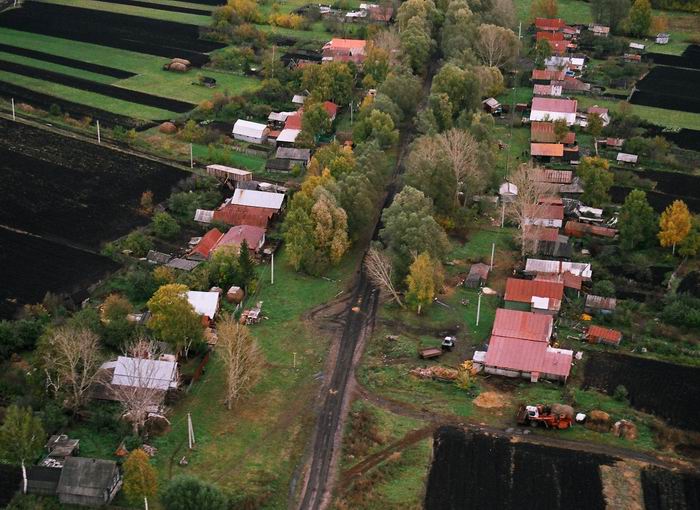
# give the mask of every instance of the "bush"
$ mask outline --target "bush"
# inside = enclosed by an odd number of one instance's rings
[[[227,498],[219,489],[214,486],[201,481],[196,478],[185,475],[179,475],[169,481],[162,492],[161,498],[161,502],[166,510],[226,510],[228,506]]]
[[[50,115],[54,116],[56,117],[61,116],[62,110],[61,112],[61,107],[57,104],[54,103],[50,105],[49,111]]]
[[[625,386],[622,385],[618,385],[615,389],[613,394],[613,398],[618,401],[621,402],[627,402],[629,394],[628,391]]]
[[[130,251],[133,256],[138,257],[145,257],[148,251],[153,249],[153,244],[151,240],[141,232],[132,232],[121,242],[122,249]]]
[[[593,294],[606,297],[615,297],[615,287],[612,281],[608,280],[598,280],[593,285]]]
[[[668,324],[682,327],[693,328],[700,328],[700,299],[685,295],[681,295],[674,298],[670,298],[666,305],[665,305],[661,314],[661,319]]]
[[[151,226],[153,233],[158,237],[162,239],[172,239],[180,233],[180,227],[176,220],[166,212],[158,212],[153,218]]]

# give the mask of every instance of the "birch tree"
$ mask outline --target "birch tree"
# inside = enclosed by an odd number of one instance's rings
[[[477,39],[475,45],[475,51],[484,64],[490,67],[503,67],[512,62],[516,56],[519,49],[519,42],[517,37],[512,30],[500,26],[488,24],[479,25]]]
[[[661,216],[659,224],[660,230],[658,236],[662,247],[672,246],[672,253],[675,254],[676,244],[681,242],[689,235],[691,228],[691,216],[687,206],[682,200],[676,200],[666,208]]]
[[[217,352],[223,362],[226,379],[225,384],[225,404],[230,411],[234,402],[243,394],[250,389],[259,376],[264,360],[263,355],[257,343],[250,333],[247,327],[236,322],[233,317],[228,316],[222,319],[217,326],[218,337]]]
[[[392,295],[392,299],[403,308],[405,307],[395,287],[393,280],[393,265],[389,255],[373,247],[368,250],[364,263],[368,276],[374,285],[386,291]]]
[[[85,403],[91,385],[97,381],[101,358],[98,335],[87,329],[76,329],[66,326],[55,330],[48,338],[44,351],[43,358],[45,374],[48,388],[57,394],[65,394],[64,406],[75,412]]]
[[[46,439],[46,435],[39,418],[32,414],[31,410],[12,405],[6,411],[3,424],[0,430],[0,458],[12,464],[18,464],[22,467],[23,481],[23,493],[27,492],[27,479],[25,463],[28,462],[32,463],[40,453]]]

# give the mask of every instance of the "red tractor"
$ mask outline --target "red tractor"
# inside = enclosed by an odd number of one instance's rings
[[[565,429],[570,428],[574,421],[573,410],[570,406],[559,404],[548,405],[538,404],[536,405],[523,405],[519,408],[517,416],[517,423],[520,425],[526,425],[535,426],[542,425],[548,429]]]

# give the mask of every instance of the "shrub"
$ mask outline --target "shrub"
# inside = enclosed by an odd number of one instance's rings
[[[161,495],[161,502],[166,510],[226,510],[228,506],[227,498],[219,489],[214,486],[187,475],[179,475],[168,482]]]
[[[613,398],[618,401],[621,402],[627,402],[629,394],[628,391],[625,386],[622,385],[618,385],[615,389],[613,394]]]
[[[608,280],[598,280],[593,285],[593,294],[606,297],[615,297],[615,287],[612,281]]]
[[[49,111],[50,115],[58,117],[59,116],[61,116],[62,110],[61,112],[61,107],[57,104],[54,103],[50,105]]]
[[[160,212],[154,215],[151,227],[156,236],[163,239],[171,239],[177,236],[180,231],[180,227],[176,220],[166,212]]]
[[[148,251],[153,249],[153,244],[151,240],[141,232],[131,232],[122,242],[122,249],[130,251],[133,256],[138,257],[144,257],[148,252]]]

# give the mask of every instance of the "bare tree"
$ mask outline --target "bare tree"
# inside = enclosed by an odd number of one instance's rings
[[[391,67],[395,67],[400,63],[401,51],[401,41],[399,35],[395,29],[386,29],[378,32],[374,38],[374,46],[383,49],[389,56],[389,60]]]
[[[523,256],[528,250],[532,250],[536,241],[535,237],[539,229],[531,228],[532,219],[538,217],[547,206],[541,203],[541,198],[556,195],[556,186],[542,181],[538,174],[543,170],[531,164],[523,164],[510,176],[509,181],[517,187],[517,194],[512,202],[506,208],[507,217],[518,226]]]
[[[465,188],[469,193],[476,193],[486,187],[486,176],[482,167],[479,163],[479,145],[475,138],[467,131],[453,128],[437,136],[438,146],[437,150],[447,157],[455,175],[458,186],[457,193]]]
[[[487,24],[479,25],[478,34],[475,46],[476,53],[484,64],[490,67],[502,67],[513,61],[518,51],[520,43],[512,30],[495,25]]]
[[[166,392],[169,388],[170,374],[166,374],[163,370],[164,361],[159,360],[160,354],[155,341],[145,338],[136,339],[125,351],[124,356],[123,379],[114,381],[110,386],[110,390],[114,398],[121,403],[124,417],[131,422],[134,435],[139,435],[150,413],[159,411]]]
[[[374,285],[388,292],[392,295],[392,299],[403,308],[405,307],[393,283],[393,265],[389,256],[385,253],[373,247],[371,247],[367,252],[364,263],[368,276]]]
[[[74,412],[82,406],[86,399],[91,385],[96,381],[101,361],[98,336],[93,332],[87,329],[76,329],[66,326],[55,330],[49,337],[43,357],[47,386],[57,394],[66,393],[65,406]]]
[[[217,345],[217,351],[223,362],[226,378],[225,404],[229,410],[232,408],[234,401],[251,388],[257,379],[263,364],[263,355],[256,341],[251,335],[247,327],[238,323],[233,317],[229,316],[222,319],[217,325],[218,340]]]

